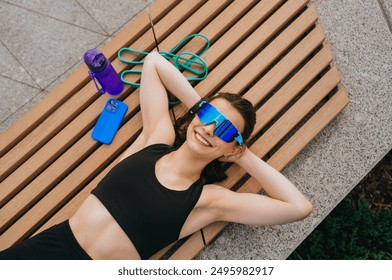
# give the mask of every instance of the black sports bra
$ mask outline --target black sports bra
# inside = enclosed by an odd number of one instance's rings
[[[174,150],[170,146],[163,144],[155,144],[145,148],[138,152],[128,157],[116,165],[102,180],[92,192],[104,205],[108,210],[133,243],[142,259],[148,259],[156,252],[178,239],[183,225],[186,219],[196,204],[201,194],[203,185],[200,178],[186,190],[182,191],[177,191],[169,189],[160,184],[155,174],[155,165],[158,159]]]

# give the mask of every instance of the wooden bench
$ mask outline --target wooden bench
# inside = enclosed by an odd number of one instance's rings
[[[340,85],[339,74],[335,66],[331,65],[333,57],[330,47],[324,44],[325,36],[322,29],[317,23],[316,9],[305,0],[233,1],[220,0],[208,1],[185,1],[157,0],[149,7],[160,50],[167,51],[172,49],[180,40],[193,33],[202,33],[211,40],[211,48],[202,56],[209,68],[208,78],[193,85],[202,98],[220,91],[228,91],[243,95],[252,102],[257,109],[257,124],[251,140],[250,149],[277,169],[282,170],[348,103],[347,93]],[[101,145],[90,138],[91,131],[105,103],[112,96],[99,94],[87,73],[87,67],[81,66],[63,83],[1,135],[0,150],[0,250],[43,230],[70,217],[95,186],[116,163],[119,157],[141,131],[141,118],[138,99],[139,90],[126,86],[122,94],[116,97],[128,104],[129,108],[124,121],[112,144]],[[147,11],[143,11],[127,27],[103,48],[105,55],[109,57],[117,72],[130,68],[118,60],[116,51],[124,47],[151,52],[155,46]],[[152,259],[193,259],[204,246],[200,230],[188,238],[171,245],[156,254]],[[261,187],[238,166],[232,164],[227,171],[230,177],[222,184],[239,192],[261,192]],[[211,242],[227,223],[214,223],[203,230],[206,243]],[[197,52],[205,43],[196,37],[184,47],[183,51]],[[174,110],[177,117],[183,115],[187,108],[180,104]],[[142,59],[138,56],[129,54],[129,59]],[[128,79],[138,80],[136,76]]]

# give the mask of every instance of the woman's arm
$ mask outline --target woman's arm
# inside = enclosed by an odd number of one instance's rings
[[[154,69],[157,73],[162,84],[167,90],[181,101],[188,108],[190,108],[196,103],[200,100],[200,97],[189,82],[187,81],[185,77],[181,72],[162,56],[156,52],[151,52],[146,58],[145,64],[143,68],[143,73],[145,70],[150,71],[150,67]]]
[[[175,133],[168,109],[168,99],[166,89],[170,92],[186,105],[189,109],[201,98],[180,71],[158,53],[152,52],[146,56],[143,66],[141,78],[140,95],[140,102],[143,124],[143,130],[139,136],[123,155],[122,159],[134,153],[148,145],[159,143],[165,143],[169,145],[173,145],[175,138]]]
[[[217,207],[221,210],[219,219],[227,221],[249,224],[262,225],[267,225],[289,223],[305,218],[312,212],[313,208],[308,199],[282,174],[259,158],[247,148],[243,155],[234,161],[248,172],[264,189],[268,196],[246,193],[236,193],[222,188],[215,193],[221,197]]]

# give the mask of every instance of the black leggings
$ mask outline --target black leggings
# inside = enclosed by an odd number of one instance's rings
[[[67,220],[44,231],[33,237],[15,245],[5,250],[0,252],[0,260],[86,260],[91,258],[78,243],[73,234],[69,225],[69,221]]]

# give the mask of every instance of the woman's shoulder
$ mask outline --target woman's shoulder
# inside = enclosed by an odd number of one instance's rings
[[[200,199],[200,206],[210,208],[208,207],[214,208],[214,206],[219,200],[224,199],[225,195],[225,193],[233,191],[226,189],[226,188],[216,184],[204,184]]]

